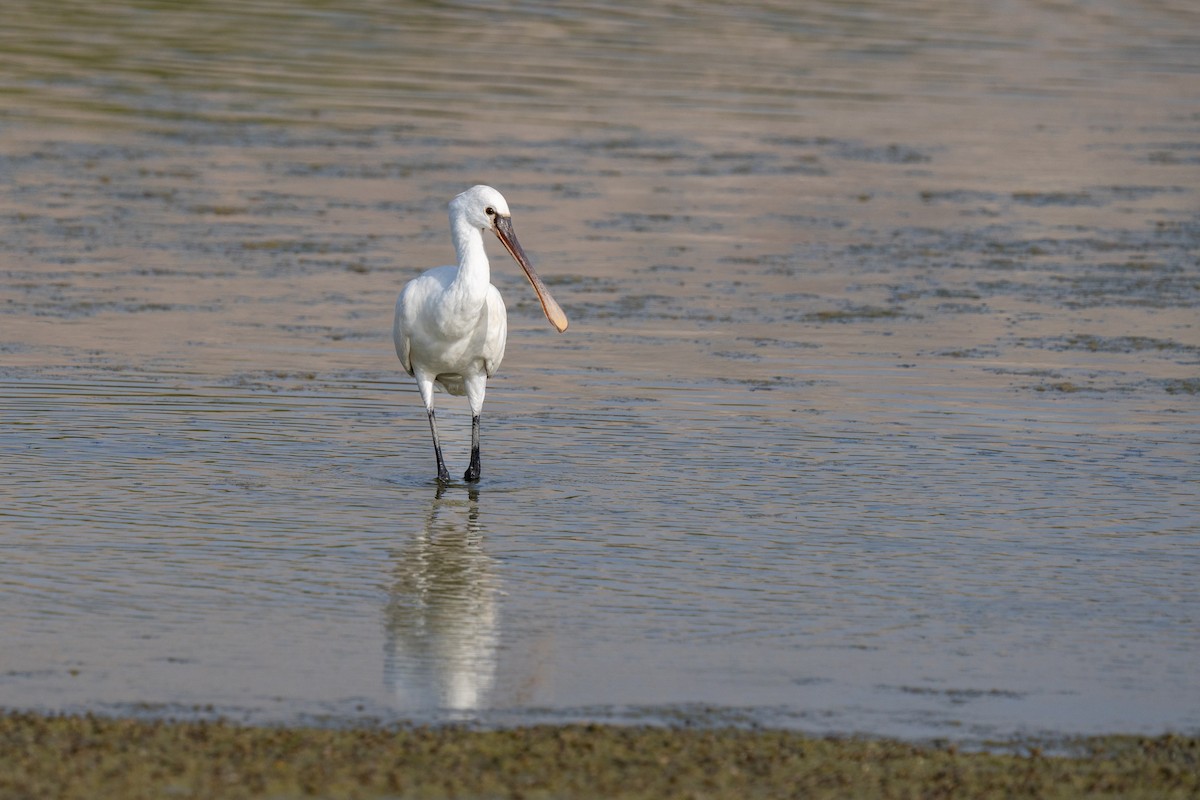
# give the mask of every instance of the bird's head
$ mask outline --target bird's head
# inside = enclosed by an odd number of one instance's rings
[[[494,188],[484,185],[477,185],[455,197],[448,206],[452,228],[456,220],[463,219],[473,226],[482,230],[492,230],[510,255],[521,266],[538,297],[547,318],[559,332],[565,331],[568,325],[567,317],[537,274],[524,251],[514,231],[509,207],[504,197]]]
[[[482,230],[496,230],[497,220],[511,218],[509,207],[503,195],[491,186],[477,185],[455,197],[451,202],[449,211],[452,218],[458,216],[465,219],[472,226]]]

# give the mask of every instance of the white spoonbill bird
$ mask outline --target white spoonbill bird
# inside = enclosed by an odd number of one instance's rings
[[[466,395],[472,414],[471,458],[463,479],[469,482],[478,481],[481,473],[479,428],[487,378],[494,376],[504,356],[507,330],[506,309],[498,289],[490,283],[490,268],[484,245],[483,231],[490,229],[523,270],[537,294],[546,317],[560,333],[568,327],[567,318],[532,267],[513,229],[509,205],[496,189],[479,184],[455,197],[449,204],[449,221],[458,264],[431,268],[406,284],[397,299],[393,329],[396,354],[407,373],[415,378],[426,409],[436,455],[439,483],[451,480],[443,459],[435,418],[433,395],[435,386],[453,395]]]

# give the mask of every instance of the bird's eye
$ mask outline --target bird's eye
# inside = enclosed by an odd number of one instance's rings
[[[490,217],[495,216],[497,211],[492,207],[488,206],[490,207],[485,208],[485,214]]]

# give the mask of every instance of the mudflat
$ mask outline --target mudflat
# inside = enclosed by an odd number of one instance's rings
[[[1008,743],[1021,752],[962,752],[958,748],[869,739],[814,738],[783,731],[603,726],[542,726],[502,730],[468,730],[456,728],[340,729],[247,727],[211,721],[176,722],[7,714],[0,716],[0,792],[4,797],[139,798],[560,798],[1007,797],[1052,798],[1097,797],[1146,798],[1194,797],[1200,789],[1200,739],[1176,736],[1091,738],[1058,743],[1059,753],[1048,756],[1035,744]]]

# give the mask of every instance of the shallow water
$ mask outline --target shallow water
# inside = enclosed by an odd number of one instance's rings
[[[226,714],[257,719],[675,719],[680,715],[826,731],[979,738],[1022,732],[1152,731],[1200,728],[1198,544],[1200,441],[1200,14],[1183,2],[893,4],[520,4],[504,15],[477,3],[410,6],[366,0],[338,5],[260,2],[32,4],[10,14],[0,38],[0,594],[0,706]],[[484,408],[484,481],[437,490],[421,401],[392,354],[388,332],[395,293],[417,270],[451,258],[443,206],[452,194],[479,181],[506,192],[523,242],[573,322],[566,335],[553,333],[518,270],[493,246],[493,276],[510,310],[509,352]],[[438,406],[452,472],[464,469],[470,419],[444,395]]]

